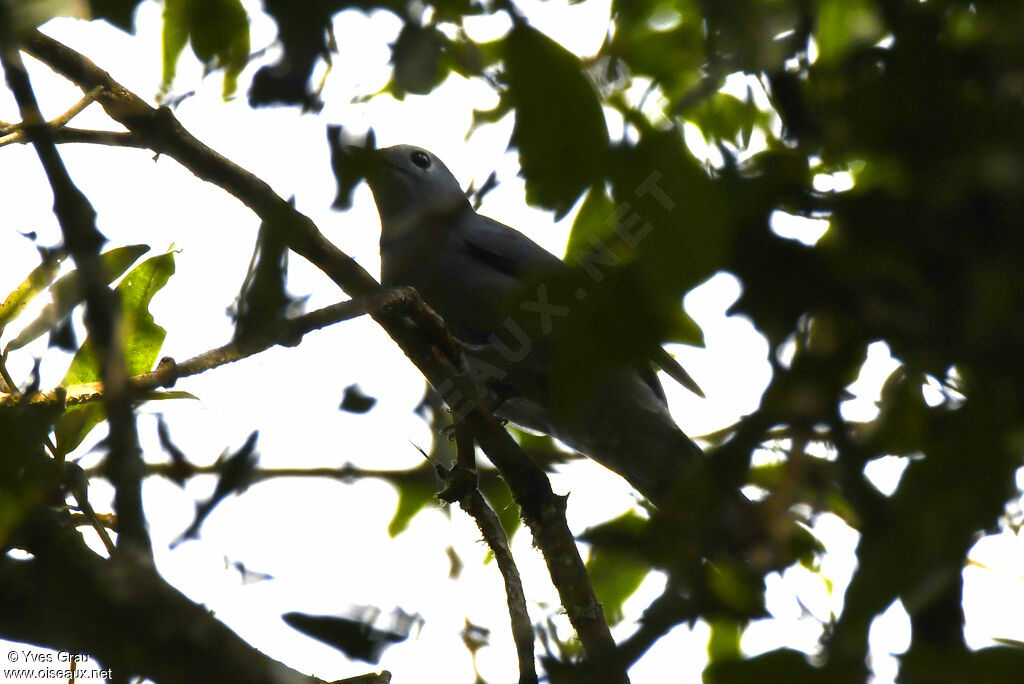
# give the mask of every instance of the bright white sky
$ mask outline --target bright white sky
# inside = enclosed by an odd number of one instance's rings
[[[260,485],[222,504],[204,525],[201,539],[167,549],[192,519],[193,503],[210,495],[214,480],[198,477],[182,491],[162,480],[147,481],[145,494],[159,568],[169,582],[208,607],[254,646],[298,669],[332,679],[374,670],[292,630],[278,618],[283,612],[341,613],[354,603],[423,614],[426,623],[410,640],[386,651],[381,665],[402,681],[426,681],[423,672],[444,672],[444,681],[472,682],[472,663],[459,637],[466,618],[492,630],[491,646],[478,651],[477,666],[488,681],[506,682],[516,666],[500,579],[472,523],[460,511],[423,513],[394,541],[384,533],[397,499],[389,485],[370,481],[349,485],[323,480],[282,480]],[[452,75],[434,94],[397,101],[385,96],[354,105],[352,99],[378,91],[389,78],[388,47],[402,24],[392,14],[339,14],[334,25],[341,52],[328,79],[323,113],[299,117],[294,109],[251,111],[242,98],[224,104],[216,75],[200,82],[201,68],[188,53],[180,65],[176,91],[199,90],[175,114],[196,137],[267,181],[372,273],[379,269],[377,216],[367,187],[357,189],[354,209],[343,215],[329,210],[335,191],[325,140],[326,123],[376,130],[380,147],[407,141],[438,153],[463,184],[480,183],[496,168],[501,185],[487,196],[482,212],[522,230],[554,253],[562,254],[572,216],[555,225],[549,214],[526,207],[515,155],[505,153],[512,120],[481,129],[466,141],[472,108],[489,109],[498,98],[487,86]],[[155,413],[165,414],[177,444],[196,462],[211,462],[222,449],[237,449],[251,430],[259,429],[262,466],[337,466],[349,461],[365,467],[410,467],[422,459],[412,444],[428,447],[432,435],[412,410],[422,394],[423,379],[391,341],[369,320],[359,320],[308,336],[298,349],[278,349],[178,384],[202,399],[146,405],[138,413],[147,458],[163,459],[155,434]],[[169,158],[153,161],[150,152],[76,145],[61,148],[71,175],[99,211],[99,226],[114,246],[144,241],[158,251],[177,246],[177,274],[155,298],[151,312],[169,332],[162,352],[180,360],[227,342],[232,330],[224,311],[236,295],[250,257],[259,221],[218,188],[203,184]],[[703,402],[668,382],[674,416],[691,436],[723,427],[755,408],[769,377],[767,344],[744,318],[724,316],[740,291],[736,279],[722,273],[686,297],[685,307],[705,330],[707,349],[673,349],[709,395]],[[743,648],[753,654],[784,645],[813,653],[824,620],[841,610],[843,592],[855,565],[856,533],[832,516],[822,516],[815,529],[829,549],[820,574],[797,568],[769,578],[768,606],[774,618],[754,624],[745,632]],[[20,145],[0,149],[0,256],[0,298],[15,287],[37,261],[34,246],[15,231],[37,231],[41,245],[60,242],[49,189],[31,149]],[[965,572],[968,643],[990,646],[992,636],[1024,640],[1024,546],[1008,532],[981,539]],[[103,24],[56,20],[43,30],[83,52],[134,92],[151,99],[159,83],[160,5],[148,1],[139,8],[135,38]],[[566,468],[553,478],[556,491],[570,491],[569,524],[577,531],[627,510],[636,500],[623,480],[586,461]],[[596,52],[606,31],[608,0],[569,5],[563,0],[517,2],[534,25],[580,55]],[[701,622],[692,630],[682,626],[656,645],[630,673],[636,682],[658,681],[669,671],[678,681],[699,682],[709,629]],[[872,662],[879,682],[893,681],[897,654],[909,644],[909,621],[898,602],[872,628]],[[557,600],[542,562],[524,531],[512,540],[535,623],[553,613]],[[897,365],[880,342],[871,348],[868,368],[851,388],[859,397],[844,406],[850,419],[871,419],[882,379]],[[340,300],[339,291],[314,268],[294,258],[289,287],[313,308]],[[49,351],[42,340],[11,356],[9,370],[24,379],[35,355],[44,355],[44,386],[58,383],[71,356]],[[77,101],[79,91],[34,63],[32,77],[48,118]],[[371,413],[357,417],[337,410],[344,387],[355,382],[380,401]],[[905,464],[894,458],[872,464],[870,474],[884,492],[893,491]],[[813,242],[825,227],[780,218],[772,225],[780,235]],[[250,1],[254,50],[272,43],[275,27]],[[468,20],[466,29],[477,40],[498,37],[508,26],[501,17]],[[652,575],[625,609],[634,617],[659,592],[661,581]],[[237,572],[225,569],[225,557],[276,579],[242,586]],[[111,128],[101,109],[93,105],[73,123],[79,127]],[[452,544],[466,564],[459,581],[449,580],[446,548]],[[110,487],[95,481],[90,495],[98,509],[109,507]],[[0,120],[18,120],[11,96],[0,89]],[[95,434],[79,454],[86,467],[96,464]],[[694,128],[686,138],[698,156],[708,154]],[[614,633],[623,638],[635,628],[628,618]],[[821,184],[848,184],[848,177],[821,177]],[[251,65],[242,78],[242,93],[256,67]],[[569,634],[567,620],[555,617],[564,637]],[[609,116],[613,136],[621,124]]]

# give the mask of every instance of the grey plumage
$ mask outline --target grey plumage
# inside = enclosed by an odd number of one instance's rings
[[[426,302],[443,317],[451,333],[464,342],[477,367],[486,369],[486,386],[497,405],[495,414],[521,426],[551,435],[624,477],[649,500],[663,506],[675,480],[693,460],[704,454],[675,424],[668,411],[664,393],[652,366],[621,365],[601,368],[588,391],[575,393],[570,402],[555,403],[550,382],[550,342],[539,328],[519,325],[526,301],[547,277],[559,277],[568,268],[563,262],[514,229],[475,212],[454,176],[434,154],[420,148],[402,145],[375,151],[367,176],[381,219],[382,285],[387,286],[413,285]],[[699,392],[684,371],[675,365],[672,375]],[[666,353],[658,360],[663,366],[674,363]]]

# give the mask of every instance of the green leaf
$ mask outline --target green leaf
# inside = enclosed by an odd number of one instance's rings
[[[485,69],[500,60],[501,42],[497,41],[478,43],[470,40],[461,29],[456,35],[455,39],[447,42],[445,57],[445,62],[451,70],[467,78],[483,76]]]
[[[636,555],[629,552],[628,547],[606,544],[594,543],[586,563],[586,568],[598,599],[603,607],[608,623],[614,625],[624,619],[623,606],[625,601],[634,594],[650,571],[650,566]],[[618,517],[587,530],[584,534],[597,542],[604,535],[637,534],[647,522],[634,512],[630,511]]]
[[[992,640],[999,644],[1017,649],[1024,649],[1024,641],[1009,638],[997,637],[992,637]]]
[[[235,329],[232,341],[240,344],[273,338],[286,318],[287,310],[292,301],[288,294],[286,285],[288,258],[288,249],[280,226],[272,222],[263,222],[259,230],[252,260],[242,285],[235,309]]]
[[[685,150],[676,131],[647,133],[636,146],[622,145],[616,149],[613,167],[613,199],[619,212],[618,219],[620,230],[632,236],[641,266],[656,295],[663,295],[677,302],[684,293],[711,275],[719,268],[731,242],[730,210],[735,202],[727,201],[722,185],[712,183],[700,165]]]
[[[78,0],[22,0],[8,3],[10,7],[5,14],[13,29],[17,33],[31,30],[56,17],[73,17],[81,19],[90,19],[89,6]]]
[[[467,138],[479,128],[483,125],[496,123],[506,116],[512,110],[512,106],[504,97],[494,108],[487,110],[480,110],[474,109],[472,113],[472,120],[466,135]]]
[[[5,353],[22,347],[44,334],[56,328],[75,306],[84,300],[84,290],[81,285],[81,274],[77,269],[59,278],[50,288],[51,303],[46,305],[37,318],[24,328],[5,348]],[[104,282],[109,283],[119,276],[141,256],[149,250],[149,246],[140,244],[125,246],[113,249],[101,255],[101,261],[106,277]]]
[[[60,410],[52,406],[19,403],[0,406],[0,489],[0,545],[8,549],[10,536],[18,530],[26,519],[38,514],[38,507],[52,500],[52,494],[58,485],[59,473],[55,462],[44,449],[53,421]]]
[[[714,619],[708,621],[711,628],[708,644],[708,654],[711,662],[730,661],[738,660],[741,656],[740,643],[742,632],[739,625],[734,620],[724,619]]]
[[[31,271],[24,281],[0,304],[0,332],[11,321],[17,317],[31,301],[37,295],[52,282],[59,270],[60,264],[65,256],[55,252],[49,252],[44,255],[43,262]]]
[[[161,96],[166,94],[175,80],[177,63],[188,41],[189,34],[186,10],[188,0],[165,0],[165,6],[163,16],[162,39],[162,72],[160,88]]]
[[[436,492],[433,487],[428,487],[418,483],[405,482],[398,484],[399,494],[398,505],[387,528],[388,535],[393,538],[405,531],[414,516],[426,507],[434,500]]]
[[[607,242],[615,223],[615,206],[602,187],[592,187],[588,193],[574,221],[570,232],[565,254],[567,260],[576,255],[586,253]]]
[[[397,99],[403,99],[405,92],[424,95],[429,93],[442,82],[448,71],[442,68],[443,47],[447,41],[445,36],[433,26],[422,27],[412,22],[406,22],[392,46],[393,80],[391,90]]]
[[[85,404],[102,393],[102,383],[92,382],[88,383],[64,386],[68,405]],[[180,390],[167,391],[161,390],[154,390],[146,393],[145,400],[191,399],[198,400],[196,396],[186,391]]]
[[[878,8],[873,0],[819,0],[817,29],[815,36],[817,43],[820,62],[833,64],[852,50],[877,42],[884,35],[885,27],[878,14]]]
[[[714,566],[708,565],[705,569],[705,583],[722,606],[740,615],[751,616],[762,614],[764,610],[764,596],[762,592],[763,586],[753,579],[747,569],[730,560],[722,561]]]
[[[680,308],[676,313],[669,321],[668,340],[700,348],[705,348],[705,342],[703,332],[701,328],[684,309]]]
[[[709,97],[701,99],[699,103],[689,110],[683,113],[684,117],[698,126],[706,139],[726,141],[732,143],[740,148],[745,147],[749,140],[755,126],[767,127],[769,119],[768,114],[759,110],[754,102],[752,93],[748,87],[747,98],[743,100],[726,93],[718,92]]]
[[[1020,647],[1020,643],[1012,640],[993,639],[998,642],[1009,642],[1011,646],[986,647],[976,651],[954,648],[938,648],[933,645],[915,644],[900,659],[900,681],[909,682],[1017,682],[1024,671],[1024,652]]]
[[[676,0],[670,3],[637,3],[630,0],[616,0],[613,4],[613,12],[616,17],[615,32],[608,51],[625,62],[631,73],[649,76],[659,85],[668,99],[674,100],[701,82],[703,69],[707,62],[704,25],[705,19],[700,6],[695,0]]]
[[[161,400],[185,399],[200,400],[197,396],[189,392],[182,390],[174,390],[172,391],[154,391],[147,394],[146,397],[146,401]]]
[[[148,259],[131,271],[116,288],[122,311],[121,341],[123,348],[127,372],[130,376],[148,372],[156,362],[166,331],[155,323],[148,309],[153,296],[165,285],[174,271],[173,253],[169,252]],[[66,455],[79,445],[92,428],[105,419],[105,410],[100,402],[69,408],[55,427],[58,451]],[[91,338],[87,338],[74,357],[61,383],[67,386],[100,381],[99,363],[92,345]]]
[[[436,496],[437,489],[436,476],[433,466],[429,462],[425,462],[413,470],[408,471],[393,479],[392,483],[398,490],[399,498],[398,505],[387,529],[388,535],[393,538],[402,533],[408,526],[412,518],[426,507],[437,501]]]
[[[174,81],[177,63],[186,43],[190,40],[195,55],[209,70],[220,67],[225,67],[223,96],[226,100],[237,90],[237,78],[248,63],[250,44],[249,22],[247,13],[239,0],[167,0],[165,4],[162,41],[163,71],[160,89],[161,94],[166,94]]]
[[[788,649],[778,649],[752,658],[737,660],[723,660],[711,663],[704,671],[703,676],[705,684],[724,684],[758,682],[803,682],[809,684],[820,682],[836,682],[835,672],[826,673],[809,665],[807,656],[800,652]]]
[[[550,472],[554,464],[562,464],[572,460],[586,457],[571,451],[567,451],[556,446],[554,439],[547,435],[535,434],[519,429],[510,424],[507,428],[530,458],[540,467]]]
[[[514,500],[506,482],[498,476],[496,471],[485,470],[480,472],[479,488],[498,517],[507,536],[510,540],[521,526],[521,520],[519,507]]]
[[[616,551],[597,549],[590,554],[586,566],[598,599],[603,606],[606,620],[612,625],[619,623],[624,618],[623,607],[626,600],[636,592],[651,569],[647,564]]]
[[[517,112],[511,142],[518,149],[529,203],[553,209],[558,219],[566,214],[585,190],[603,176],[608,145],[608,133],[601,105],[595,89],[584,73],[579,59],[551,39],[522,23],[511,30],[504,40],[505,75],[508,85],[505,96]]]
[[[237,89],[238,77],[247,65],[250,51],[250,37],[248,16],[240,0],[192,0],[197,3],[192,35],[193,48],[200,59],[207,63],[216,62],[218,66],[225,66],[225,72],[222,93],[223,98],[228,99]]]
[[[94,19],[105,19],[113,25],[129,33],[134,33],[133,18],[135,9],[143,0],[90,0],[90,5]]]
[[[731,205],[726,202],[722,184],[713,184],[698,163],[684,151],[679,131],[646,132],[637,145],[619,144],[611,151],[609,168],[615,212],[614,239],[607,240],[583,259],[577,253],[569,262],[575,269],[566,283],[549,282],[551,301],[577,301],[565,323],[552,338],[553,401],[571,405],[572,394],[593,382],[596,370],[616,362],[639,363],[648,359],[657,347],[670,338],[694,343],[701,339],[680,305],[685,293],[715,273],[732,242]]]

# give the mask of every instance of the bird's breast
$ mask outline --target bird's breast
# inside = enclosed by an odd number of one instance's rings
[[[413,286],[429,306],[442,316],[452,334],[466,342],[479,344],[486,343],[491,334],[500,332],[503,320],[508,318],[506,303],[514,297],[518,284],[482,265],[444,240],[404,240],[398,245],[382,244],[382,284],[386,287]]]

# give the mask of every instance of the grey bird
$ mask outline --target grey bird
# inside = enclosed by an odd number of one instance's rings
[[[382,283],[385,287],[412,286],[444,320],[450,332],[463,343],[494,405],[496,415],[517,425],[550,435],[624,477],[631,485],[659,508],[667,504],[677,478],[704,453],[676,426],[668,410],[665,394],[651,363],[610,365],[596,370],[594,382],[567,402],[554,400],[548,320],[521,325],[524,316],[542,317],[539,306],[545,279],[565,275],[569,266],[515,229],[476,213],[452,172],[433,154],[416,146],[400,145],[375,151],[367,164],[367,177],[381,220]],[[660,349],[652,360],[698,395],[701,390],[668,353]]]

